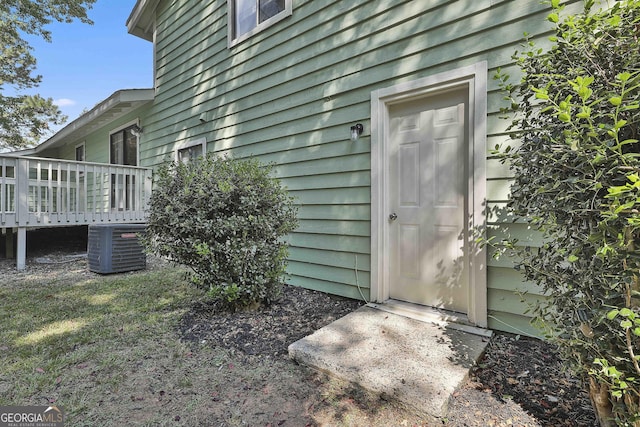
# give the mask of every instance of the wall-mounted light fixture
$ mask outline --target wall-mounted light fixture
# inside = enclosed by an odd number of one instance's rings
[[[137,137],[138,137],[143,133],[143,129],[139,126],[136,124],[134,124],[130,129],[132,134]]]
[[[359,123],[356,124],[350,128],[351,132],[351,140],[355,142],[363,132],[363,125]]]

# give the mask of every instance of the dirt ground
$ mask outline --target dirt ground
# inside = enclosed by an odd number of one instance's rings
[[[161,413],[167,425],[335,426],[411,426],[434,425],[418,412],[399,403],[299,365],[287,358],[287,345],[359,307],[360,302],[293,287],[286,287],[281,299],[273,306],[252,312],[222,313],[195,302],[182,317],[171,333],[163,337],[173,354],[148,354],[138,360],[130,373],[129,389],[122,389],[122,396],[109,396],[104,399],[127,399],[126,408],[150,405]],[[436,423],[447,426],[590,426],[596,424],[589,400],[579,381],[563,370],[555,348],[538,340],[497,333],[490,341],[485,355],[471,374],[470,379],[451,399],[448,416]],[[28,260],[28,271],[44,271],[48,274],[62,274],[74,281],[74,274],[85,278],[94,275],[86,271],[86,259],[58,252],[53,254],[35,254]],[[1,280],[19,280],[21,276],[8,260],[0,260]],[[160,260],[150,259],[149,269],[172,268]],[[128,419],[135,425],[136,417]],[[147,425],[146,417],[139,422]]]

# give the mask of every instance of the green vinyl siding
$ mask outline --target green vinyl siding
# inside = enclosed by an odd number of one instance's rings
[[[156,95],[153,106],[144,119],[144,133],[140,149],[141,166],[154,167],[172,158],[175,145],[205,137],[208,152],[241,157],[254,156],[275,165],[274,172],[295,198],[301,226],[288,237],[290,248],[289,283],[354,298],[369,298],[371,257],[371,205],[370,100],[372,91],[487,60],[489,68],[487,103],[487,198],[489,235],[501,239],[510,231],[536,247],[542,242],[522,224],[513,224],[504,211],[509,195],[509,168],[492,155],[494,146],[510,142],[505,130],[509,122],[499,118],[502,97],[492,76],[498,68],[517,74],[511,55],[522,45],[524,31],[539,41],[547,38],[545,19],[548,10],[537,0],[520,1],[470,0],[446,1],[365,1],[293,0],[293,15],[228,49],[227,42],[227,1],[163,0],[155,11],[155,79]],[[524,286],[529,301],[536,301],[539,292],[533,284],[525,284],[509,259],[488,260],[488,302],[490,327],[505,330],[522,330],[528,323],[526,305],[514,291]],[[356,123],[364,124],[364,133],[356,143],[349,140],[349,128]]]

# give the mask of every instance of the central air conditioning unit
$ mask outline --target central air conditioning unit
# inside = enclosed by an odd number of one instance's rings
[[[145,224],[98,224],[89,226],[88,239],[88,263],[90,271],[101,274],[108,274],[146,269],[146,255],[139,239],[145,232]]]

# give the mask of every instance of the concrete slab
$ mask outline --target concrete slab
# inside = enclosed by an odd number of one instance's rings
[[[485,337],[427,322],[423,322],[406,317],[365,306],[326,326],[306,337],[290,345],[288,349],[290,357],[299,362],[348,381],[354,382],[369,390],[395,398],[428,416],[441,418],[446,415],[448,400],[453,393],[467,378],[470,369],[483,353],[488,341]]]

